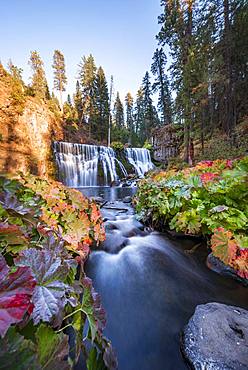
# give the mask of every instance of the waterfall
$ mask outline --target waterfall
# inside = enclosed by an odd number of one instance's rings
[[[59,180],[69,187],[80,187],[109,186],[113,182],[118,183],[120,178],[126,178],[128,174],[123,164],[116,157],[114,150],[108,147],[102,146],[64,142],[54,142],[53,146],[55,158],[59,175]],[[133,167],[136,173],[139,177],[143,177],[146,172],[153,168],[149,151],[143,148],[129,148],[124,150],[128,161]]]
[[[73,187],[82,187],[97,186],[101,185],[108,186],[114,181],[118,181],[119,178],[117,174],[117,166],[119,166],[121,175],[126,178],[127,173],[124,167],[117,159],[113,149],[102,146],[61,142],[54,142],[54,154],[59,174],[59,178],[65,185]],[[100,174],[102,174],[103,179],[100,179]]]
[[[126,148],[125,150],[127,158],[130,164],[133,166],[138,177],[144,177],[144,174],[150,170],[154,168],[154,166],[151,160],[150,151],[144,148]]]

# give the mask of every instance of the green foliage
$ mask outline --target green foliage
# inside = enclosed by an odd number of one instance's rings
[[[31,87],[35,95],[39,98],[44,99],[44,100],[48,98],[48,86],[47,81],[45,76],[44,65],[44,64],[38,52],[36,51],[32,51],[30,56],[29,65],[30,65],[33,72],[32,79]]]
[[[115,141],[111,143],[111,148],[115,150],[113,151],[120,151],[124,150],[124,144],[121,142]]]
[[[101,359],[104,369],[113,369],[117,367],[110,343],[103,335],[106,319],[99,295],[95,292],[90,279],[86,278],[83,267],[92,243],[98,244],[105,236],[100,213],[97,205],[87,199],[78,191],[67,188],[59,183],[31,176],[24,176],[20,174],[16,179],[12,178],[0,177],[0,337],[0,359],[6,369],[14,368],[13,361],[18,361],[17,369],[71,369],[78,358],[82,349],[92,369],[92,353],[85,344],[90,339],[92,348],[97,350],[97,361]],[[75,357],[69,359],[68,335],[62,333],[66,327],[71,327],[75,344]],[[87,336],[83,338],[86,322],[90,323]],[[22,336],[17,333],[20,329]],[[79,274],[79,280],[75,279]]]
[[[124,108],[122,103],[120,99],[119,92],[117,92],[116,101],[115,99],[114,107],[113,118],[113,122],[116,128],[123,128],[124,126]]]
[[[123,144],[129,143],[128,142],[130,134],[128,129],[125,127],[123,127],[113,126],[111,130],[111,138],[113,142],[120,142]]]
[[[0,368],[3,370],[15,369],[16,370],[27,370],[25,369],[34,370],[41,370],[41,367],[38,361],[34,343],[30,340],[26,339],[17,332],[13,326],[8,331],[4,338],[0,339],[0,359],[1,363]]]
[[[247,243],[248,219],[248,193],[247,189],[248,173],[248,157],[244,158],[232,161],[228,160],[204,161],[191,168],[185,168],[179,171],[172,169],[165,172],[155,172],[148,178],[140,181],[137,194],[135,200],[137,211],[143,220],[150,223],[155,227],[161,228],[168,227],[173,230],[187,234],[200,235],[212,235],[219,227],[227,231],[225,238],[229,235],[233,235],[241,250]],[[220,249],[214,247],[215,253],[222,259],[224,263],[232,264],[231,260],[228,256],[226,252],[221,253]],[[246,258],[238,253],[235,256],[235,261],[238,259],[243,272],[246,267],[244,260]],[[230,247],[233,243],[223,239],[222,245],[229,243]],[[241,272],[241,268],[235,265],[237,270]]]
[[[153,148],[152,144],[150,143],[146,140],[143,146],[143,148],[147,149],[151,151]]]
[[[246,150],[247,150],[248,144],[247,128],[241,126],[240,124],[237,128],[233,138],[228,138],[228,136],[219,132],[220,131],[215,131],[210,139],[206,143],[204,150],[204,154],[197,155],[197,160],[202,160],[203,158],[208,160],[225,159],[231,159],[236,158],[245,154]]]

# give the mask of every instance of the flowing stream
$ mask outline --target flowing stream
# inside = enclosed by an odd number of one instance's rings
[[[180,334],[182,329],[194,312],[196,305],[211,302],[220,302],[247,308],[247,289],[237,282],[228,278],[224,278],[207,268],[205,263],[207,251],[205,246],[199,248],[193,253],[186,252],[200,241],[186,239],[172,240],[162,233],[144,230],[144,226],[137,221],[132,207],[121,201],[123,197],[134,194],[134,188],[92,188],[82,190],[83,194],[104,197],[108,202],[102,210],[106,228],[107,238],[98,250],[92,252],[86,264],[87,275],[91,277],[97,291],[101,294],[102,302],[107,314],[107,325],[104,333],[112,342],[117,354],[119,366],[118,370],[179,370],[188,369],[180,353]]]

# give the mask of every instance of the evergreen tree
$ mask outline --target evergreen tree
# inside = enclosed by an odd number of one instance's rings
[[[144,96],[142,88],[140,88],[137,93],[136,101],[135,105],[134,114],[134,129],[136,134],[140,134],[141,130],[143,126],[144,118]]]
[[[134,111],[133,113],[134,108],[133,106],[134,102],[132,96],[130,92],[128,92],[125,98],[126,114],[126,124],[130,134],[129,140],[130,144],[132,144],[134,131]]]
[[[144,119],[140,128],[141,135],[142,139],[142,141],[149,140],[150,138],[151,132],[153,128],[157,126],[158,122],[158,118],[156,110],[154,106],[153,107],[152,94],[152,89],[150,80],[150,76],[148,72],[146,72],[145,76],[144,76],[142,84],[143,100],[143,109]]]
[[[54,53],[53,60],[53,64],[52,66],[54,70],[54,87],[58,92],[59,90],[60,98],[60,104],[62,111],[63,109],[63,105],[62,94],[64,90],[65,92],[65,88],[67,81],[67,80],[65,72],[65,63],[64,56],[59,50],[55,50]]]
[[[172,74],[174,78],[174,87],[177,92],[176,102],[178,111],[180,111],[185,127],[184,133],[185,151],[185,159],[188,160],[189,156],[190,139],[192,128],[192,92],[190,84],[191,82],[190,76],[192,69],[192,65],[194,61],[193,36],[193,10],[196,0],[181,0],[174,2],[170,2],[166,0],[161,0],[161,4],[163,8],[163,12],[159,18],[159,22],[161,25],[161,30],[158,35],[159,41],[163,44],[167,44],[170,48],[173,59],[172,70]]]
[[[33,72],[31,87],[35,95],[36,96],[42,99],[46,99],[49,94],[47,93],[49,92],[48,87],[47,80],[46,80],[44,68],[43,69],[44,64],[40,57],[39,53],[36,51],[32,51],[30,56],[29,65],[30,65]]]
[[[76,110],[78,119],[78,120],[79,125],[82,121],[83,117],[83,107],[82,96],[82,92],[81,90],[79,81],[77,79],[76,86],[76,91],[74,95],[73,96],[74,106]]]
[[[96,121],[97,129],[96,133],[97,135],[97,139],[101,141],[106,140],[107,142],[107,136],[109,117],[109,100],[108,87],[104,71],[102,67],[100,66],[97,71],[96,80]]]
[[[80,70],[79,71],[79,80],[82,93],[83,110],[83,114],[82,118],[85,123],[88,124],[89,132],[89,138],[91,138],[92,132],[95,132],[96,127],[95,117],[96,119],[96,67],[94,59],[91,54],[86,59],[85,55],[79,65]]]
[[[158,106],[159,111],[162,113],[162,120],[163,124],[172,124],[172,107],[171,96],[169,88],[169,82],[165,70],[167,60],[162,48],[155,50],[153,58],[153,62],[151,67],[152,75],[156,76],[155,81],[152,88],[154,93],[155,92],[159,91]]]
[[[216,128],[220,129],[233,139],[236,125],[248,112],[247,103],[247,85],[248,81],[247,72],[248,49],[247,38],[248,4],[246,0],[214,0],[210,2],[203,0],[191,0],[172,2],[161,0],[163,12],[159,18],[161,30],[157,36],[161,44],[169,46],[172,58],[171,73],[173,80],[173,89],[176,93],[175,106],[175,116],[184,126],[185,160],[189,160],[189,151],[191,139],[201,137],[202,151],[204,151],[205,136],[213,133]]]
[[[18,81],[23,85],[24,85],[22,78],[23,69],[19,68],[13,64],[11,58],[8,63],[8,68],[9,72],[14,79]]]
[[[133,111],[133,100],[132,96],[130,92],[128,92],[125,98],[126,112],[126,124],[128,129],[129,129],[131,133],[134,129],[133,124],[134,126]]]
[[[117,92],[116,101],[115,99],[114,108],[113,116],[114,120],[114,123],[117,128],[121,128],[124,127],[125,122],[124,121],[124,110],[123,105],[120,99],[119,92]]]

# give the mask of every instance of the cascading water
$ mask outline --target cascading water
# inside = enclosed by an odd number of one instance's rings
[[[59,178],[65,185],[73,187],[86,187],[102,185],[106,186],[110,184],[114,181],[118,181],[116,165],[118,165],[123,176],[126,177],[127,173],[124,167],[117,159],[113,149],[102,146],[61,142],[54,142],[54,153],[59,172]],[[99,175],[100,169],[102,169],[103,177],[103,183],[100,182]]]
[[[59,174],[59,179],[66,185],[72,187],[91,187],[104,185],[105,186],[111,185],[113,182],[118,184],[119,178],[127,178],[128,174],[124,166],[116,157],[114,150],[110,147],[64,142],[54,142],[54,152]],[[138,177],[144,177],[145,173],[154,167],[148,150],[143,148],[128,148],[124,150],[127,160],[133,167]]]
[[[144,174],[153,168],[154,168],[154,166],[151,160],[150,151],[144,148],[126,148],[125,150],[127,158],[130,164],[134,167],[136,174],[140,177],[144,177]]]

